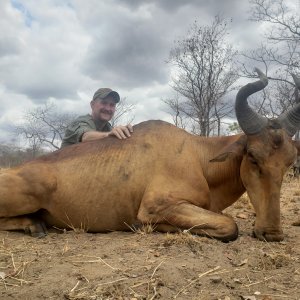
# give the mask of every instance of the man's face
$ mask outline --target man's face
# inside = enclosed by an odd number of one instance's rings
[[[94,119],[94,120],[103,121],[110,121],[112,118],[115,112],[116,108],[116,103],[112,97],[109,96],[104,99],[98,99],[91,101],[92,115]]]

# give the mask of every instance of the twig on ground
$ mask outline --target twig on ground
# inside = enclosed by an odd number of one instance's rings
[[[263,280],[255,282],[245,285],[242,286],[247,288],[251,286],[265,282],[270,279],[274,277],[275,276],[271,276],[267,278],[266,278]]]
[[[78,280],[74,287],[70,290],[70,294],[71,293],[76,289],[80,282],[79,280]]]
[[[10,253],[13,267],[14,268],[14,272],[16,272],[16,266],[15,265],[13,253]]]
[[[174,297],[174,299],[176,299],[180,293],[181,294],[184,291],[190,286],[196,282],[201,278],[204,276],[209,274],[219,269],[221,267],[219,266],[216,267],[205,272],[201,274],[199,274],[197,278],[193,280],[187,285],[185,286],[180,290],[179,291]]]
[[[153,290],[154,288],[154,293],[152,297],[149,299],[152,300],[156,297],[157,293],[156,287],[154,285]]]
[[[97,284],[97,286],[99,286],[111,284],[121,281],[127,280],[129,278],[119,278],[121,279],[116,279],[118,280],[108,282],[102,283]]]
[[[8,285],[9,286],[19,287],[19,285],[8,283],[3,280],[2,282],[4,283],[6,290]],[[0,280],[0,282],[1,282],[1,281]]]
[[[148,282],[148,285],[147,292],[149,298],[150,288],[150,284],[152,280],[154,275],[159,267],[161,266],[164,261],[162,260],[156,267],[153,272]],[[155,292],[156,294],[156,289]]]
[[[141,282],[139,283],[138,283],[130,287],[130,288],[134,288],[138,287],[142,285],[148,284],[148,282]]]
[[[22,279],[21,279],[8,275],[7,278],[14,279],[12,280],[19,281],[21,284],[22,286],[22,283],[30,284],[34,282],[30,281],[29,281]]]
[[[94,263],[101,262],[113,270],[119,270],[119,268],[112,267],[111,265],[110,265],[105,261],[101,258],[99,257],[95,257],[98,259],[94,260],[78,261],[72,261],[72,263]]]
[[[290,296],[284,295],[270,294],[265,294],[265,293],[262,295],[267,296],[273,297],[286,298],[290,298]]]

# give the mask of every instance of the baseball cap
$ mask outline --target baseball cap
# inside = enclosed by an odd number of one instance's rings
[[[99,88],[95,93],[93,97],[93,100],[98,99],[98,98],[103,99],[107,97],[108,96],[112,96],[116,103],[118,103],[120,101],[120,97],[118,93],[109,88]]]

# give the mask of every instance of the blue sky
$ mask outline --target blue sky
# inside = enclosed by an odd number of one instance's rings
[[[25,25],[29,27],[31,26],[33,19],[32,15],[30,13],[27,9],[22,3],[21,1],[15,0],[11,0],[11,2],[10,2],[13,8],[18,9],[16,10],[20,11],[23,16]]]

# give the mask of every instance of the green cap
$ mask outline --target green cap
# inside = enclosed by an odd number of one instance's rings
[[[109,88],[99,88],[95,93],[93,97],[93,100],[99,99],[103,99],[111,95],[117,104],[120,100],[120,97],[118,93]]]

